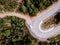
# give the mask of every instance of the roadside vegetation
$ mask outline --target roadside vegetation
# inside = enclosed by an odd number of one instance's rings
[[[60,12],[58,13],[54,16],[51,17],[47,20],[42,23],[41,28],[44,30],[46,30],[53,27],[58,27],[56,26],[60,25]]]
[[[48,39],[51,43],[52,40],[52,42],[57,41],[55,42],[60,41],[60,34],[55,37],[52,37]]]
[[[44,10],[45,9],[54,3],[58,1],[59,0],[22,0],[22,2],[17,2],[20,0],[2,0],[4,1],[0,0],[0,12],[3,11],[1,12],[12,11],[17,11],[21,12],[25,14],[29,14],[31,16],[36,16],[36,14],[40,11]]]
[[[19,11],[24,12],[22,13],[27,13],[31,16],[35,16],[39,10],[40,11],[41,11],[45,9],[51,5],[55,2],[59,1],[57,0],[23,0],[23,1],[20,5]]]
[[[25,24],[25,20],[14,16],[6,16],[8,17],[0,18],[0,45],[34,45],[34,39],[29,33],[27,28]],[[27,33],[26,34],[26,32],[27,32]]]
[[[56,24],[59,24],[60,22],[60,12],[55,16],[54,16],[56,20],[55,21]]]
[[[6,11],[10,11],[14,10],[17,6],[18,2],[17,4],[17,0],[0,0],[0,11],[3,11],[1,10]]]
[[[52,45],[53,43],[58,45],[60,40],[60,35],[59,35],[55,37],[50,38],[48,39],[49,43],[45,42],[37,42],[37,40],[32,37],[29,32],[25,24],[25,20],[17,17],[15,16],[6,16],[8,17],[0,18],[0,45],[43,45],[41,44],[46,45],[44,44],[49,45],[47,44]],[[57,42],[57,40],[58,40],[58,41]]]

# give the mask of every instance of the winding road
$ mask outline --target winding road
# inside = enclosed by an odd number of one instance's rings
[[[50,17],[51,16],[55,15],[60,9],[60,0],[59,1],[51,6],[52,7],[47,10],[41,13],[39,12],[38,16],[36,17],[31,18],[30,16],[20,13],[14,12],[10,12],[0,13],[0,17],[2,18],[6,16],[16,16],[20,18],[22,18],[26,20],[26,24],[29,30],[33,37],[35,37],[35,38],[40,40],[43,41],[44,39],[44,41],[48,39],[46,38],[49,38],[53,36],[55,36],[59,34],[60,34],[60,24],[58,27],[54,28],[53,28],[50,30],[46,31],[42,31],[42,28],[41,30],[40,26],[43,21],[44,20]]]
[[[27,26],[29,29],[29,30],[33,37],[34,37],[41,41],[45,41],[49,38],[54,36],[58,36],[56,35],[60,34],[60,25],[55,28],[53,27],[50,29],[46,31],[43,31],[40,27],[40,26],[43,21],[51,16],[52,16],[56,15],[57,11],[58,13],[60,9],[60,0],[56,3],[54,4],[53,4],[51,8],[40,14],[36,19],[32,21],[32,23],[27,25]]]

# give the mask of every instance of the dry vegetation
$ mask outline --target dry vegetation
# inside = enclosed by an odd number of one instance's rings
[[[25,20],[14,16],[8,16],[3,18],[0,18],[0,45],[53,45],[54,44],[60,45],[59,43],[60,42],[55,40],[56,37],[53,37],[54,40],[51,39],[48,39],[50,41],[50,43],[47,43],[47,42],[39,42],[30,35],[27,28],[25,24]],[[49,6],[58,0],[48,0],[46,1],[46,0],[23,0],[22,2],[24,3],[20,3],[20,2],[18,2],[19,0],[4,0],[2,1],[2,0],[0,0],[0,12],[6,12],[6,11],[16,11],[19,10],[20,12],[23,12],[24,14],[29,13],[30,14],[30,16],[35,16],[36,14],[39,10],[41,11],[42,10],[46,9]],[[58,21],[56,21],[56,24],[58,24],[58,22],[60,21],[60,16],[57,16],[55,18],[57,18],[56,20],[58,20]],[[60,40],[60,37],[59,37],[60,35],[59,36],[57,36],[58,37],[57,39]],[[16,9],[16,10],[15,10]],[[58,18],[59,18],[59,19]]]
[[[0,13],[2,11],[3,12],[10,11],[14,11],[14,12],[18,11],[24,13],[25,14],[29,14],[30,16],[34,16],[40,11],[44,10],[45,9],[54,3],[58,1],[59,0],[20,0],[22,1],[18,0],[2,0],[4,1],[0,0]]]
[[[58,14],[50,18],[42,24],[41,28],[44,30],[47,29],[54,27],[58,27],[56,26],[60,25],[60,11]]]

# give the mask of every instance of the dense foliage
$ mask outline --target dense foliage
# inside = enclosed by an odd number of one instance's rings
[[[0,0],[0,8],[2,8],[2,10],[6,11],[10,11],[16,8],[17,4],[17,1],[15,0],[2,0],[4,1]]]
[[[51,41],[50,43],[48,42],[49,43],[45,42],[39,42],[39,45],[60,45],[60,41]]]
[[[59,1],[57,0],[23,0],[23,2],[20,6],[20,9],[19,10],[24,13],[29,13],[30,16],[35,16],[39,10],[40,11],[41,11],[45,9],[51,5],[55,2]]]
[[[55,23],[60,23],[60,12],[55,16],[56,20]]]
[[[34,16],[39,12],[37,11],[41,11],[45,9],[51,5],[55,2],[59,1],[57,0],[21,0],[23,1],[19,3],[18,1],[20,0],[2,0],[4,1],[0,0],[0,11],[4,12],[5,11],[17,11],[17,8],[21,13],[22,11],[25,15],[25,13],[31,15],[29,16]]]
[[[0,45],[34,45],[34,41],[32,36],[30,36],[30,34],[24,32],[27,31],[27,28],[25,24],[25,20],[14,16],[8,16],[4,18],[0,18]]]
[[[14,16],[6,16],[8,17],[0,18],[0,45],[35,45],[35,40],[29,33],[27,30],[27,28],[25,24],[25,20]],[[46,45],[44,44],[48,45],[52,45],[55,44],[60,45],[60,35],[59,35],[55,37],[53,37],[48,39],[49,43],[45,42],[38,42],[36,45],[38,44],[39,45]]]
[[[49,20],[46,20],[42,23],[41,28],[44,30],[46,30],[53,27],[58,27],[56,26],[60,25],[60,13],[59,11],[56,15],[49,18],[47,19]]]

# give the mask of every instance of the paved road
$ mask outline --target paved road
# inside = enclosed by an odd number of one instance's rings
[[[57,3],[52,6],[52,8],[50,8],[50,9],[45,11],[44,13],[40,14],[38,18],[33,21],[32,22],[31,24],[27,25],[29,29],[29,30],[32,35],[33,36],[38,39],[42,41],[43,40],[47,40],[47,38],[49,38],[53,36],[55,36],[59,34],[60,34],[60,24],[58,27],[50,29],[51,30],[46,31],[42,31],[42,30],[43,29],[39,28],[39,24],[44,20],[50,17],[51,16],[55,15],[55,13],[57,13],[60,9],[60,0],[57,2]]]
[[[16,16],[22,18],[26,20],[26,24],[29,24],[28,28],[29,28],[29,30],[32,34],[33,36],[40,40],[45,40],[50,37],[54,36],[60,33],[60,30],[59,31],[60,28],[59,28],[60,26],[59,26],[53,30],[52,31],[48,31],[44,32],[40,30],[42,29],[39,29],[39,25],[41,21],[51,16],[60,9],[60,0],[59,1],[58,3],[53,5],[52,8],[40,14],[37,19],[34,19],[32,18],[31,20],[31,17],[30,16],[19,13],[14,12],[10,12],[0,13],[0,17],[11,16]],[[31,21],[32,19],[33,19],[33,20],[31,24]],[[59,29],[57,29],[58,27]],[[29,27],[29,26],[30,26],[31,27]],[[54,30],[55,30],[55,31],[54,32]]]

